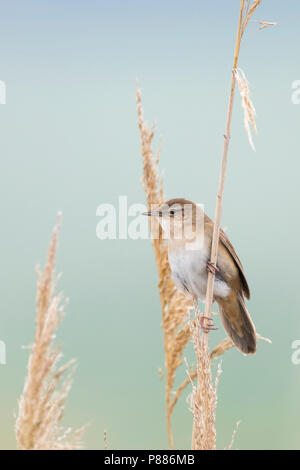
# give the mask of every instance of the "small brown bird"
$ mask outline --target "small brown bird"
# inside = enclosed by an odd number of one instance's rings
[[[228,335],[240,351],[246,354],[256,353],[256,337],[255,328],[245,305],[244,296],[249,300],[250,292],[242,265],[231,243],[223,230],[220,231],[217,266],[213,265],[209,262],[210,258],[213,228],[213,222],[203,211],[201,207],[190,201],[180,198],[170,200],[155,210],[145,213],[145,215],[156,217],[161,225],[165,236],[168,240],[168,256],[173,278],[178,288],[188,296],[192,297],[195,302],[199,300],[205,301],[208,271],[213,271],[215,275],[213,298],[218,304],[219,310],[223,325]],[[202,316],[201,325],[205,332],[213,328],[213,321]]]

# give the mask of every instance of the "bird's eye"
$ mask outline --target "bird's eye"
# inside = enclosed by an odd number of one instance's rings
[[[175,215],[175,211],[174,210],[170,210],[170,215],[173,216]]]

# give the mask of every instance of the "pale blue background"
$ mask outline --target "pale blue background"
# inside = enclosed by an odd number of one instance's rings
[[[157,371],[164,363],[156,267],[150,241],[99,241],[96,237],[96,208],[101,203],[116,203],[119,195],[127,195],[129,203],[144,202],[145,198],[140,182],[142,163],[136,119],[135,80],[140,79],[146,116],[158,122],[157,136],[163,135],[161,165],[165,170],[165,189],[168,197],[182,196],[204,203],[208,214],[213,217],[239,6],[239,0],[191,0],[21,1],[0,2],[0,77],[7,85],[7,105],[0,105],[1,270],[0,337],[7,345],[7,366],[1,366],[0,445],[2,449],[15,447],[13,410],[22,389],[28,352],[20,347],[31,343],[34,331],[35,263],[44,261],[48,242],[57,211],[63,210],[63,223],[57,269],[64,271],[61,286],[70,300],[67,316],[58,334],[58,343],[64,345],[65,360],[77,356],[79,364],[66,412],[66,423],[75,426],[90,422],[86,435],[87,448],[103,448],[103,430],[107,429],[110,448],[166,448],[164,384],[159,381]],[[242,421],[235,443],[236,448],[300,448],[300,367],[291,363],[291,342],[300,338],[299,303],[299,129],[300,107],[291,103],[291,83],[299,78],[300,1],[264,0],[255,17],[259,20],[280,22],[278,26],[256,33],[258,25],[252,21],[242,47],[240,65],[247,74],[258,115],[259,136],[255,138],[256,154],[251,150],[244,131],[239,96],[235,103],[222,222],[242,259],[252,291],[252,300],[248,305],[259,332],[273,339],[273,345],[260,344],[255,358],[246,358],[232,350],[224,357],[217,418],[218,447],[222,448],[229,443],[236,420]],[[183,397],[174,414],[175,441],[178,448],[190,448],[191,416]],[[225,335],[221,327],[210,339],[214,344]]]

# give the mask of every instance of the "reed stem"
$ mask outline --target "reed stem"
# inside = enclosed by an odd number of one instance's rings
[[[235,87],[236,78],[235,80],[234,68],[236,69],[238,61],[242,31],[242,22],[244,7],[244,0],[241,0],[238,28],[235,51],[232,75],[229,102],[227,114],[226,132],[224,136],[224,140],[223,153],[220,174],[218,191],[216,201],[215,217],[211,251],[211,263],[216,264],[217,260],[219,239],[222,208],[224,189],[226,174],[230,136]],[[212,309],[214,281],[215,275],[209,271],[207,285],[205,307],[205,316],[210,317]],[[208,347],[208,334],[204,334],[204,342]]]
[[[192,450],[212,450],[216,449],[216,439],[215,418],[217,402],[217,384],[213,385],[208,342],[209,335],[203,332],[199,339],[199,329],[193,328],[193,339],[195,352],[197,360],[197,386],[194,390],[193,401],[193,411]],[[214,227],[213,233],[211,253],[211,263],[216,265],[217,261],[221,217],[224,188],[226,173],[232,116],[236,78],[234,72],[237,66],[239,54],[242,31],[244,7],[244,0],[241,0],[237,35],[232,75],[229,102],[227,114],[226,131],[224,138],[223,152],[216,203]],[[205,311],[204,315],[209,318],[212,313],[213,294],[214,284],[214,274],[209,272],[206,292]],[[195,311],[195,320],[199,319],[198,309],[196,304]]]

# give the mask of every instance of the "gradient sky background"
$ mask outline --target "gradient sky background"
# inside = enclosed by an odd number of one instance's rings
[[[64,211],[57,270],[64,272],[59,285],[70,299],[67,316],[59,331],[57,342],[64,345],[65,359],[78,358],[79,364],[67,406],[65,424],[75,426],[90,422],[85,438],[87,448],[103,448],[103,430],[107,428],[109,449],[166,448],[164,384],[159,381],[157,370],[164,362],[156,267],[150,242],[146,240],[99,241],[96,237],[96,209],[100,203],[117,204],[119,195],[127,195],[129,204],[146,202],[140,180],[142,168],[140,145],[136,119],[135,80],[139,78],[146,118],[157,122],[156,137],[163,136],[161,166],[165,171],[165,190],[167,197],[184,197],[203,203],[208,214],[213,217],[239,7],[239,0],[199,1],[192,0],[20,1],[0,2],[0,79],[7,83],[6,105],[0,105],[1,205],[0,338],[7,346],[7,366],[1,366],[0,445],[2,449],[15,448],[13,413],[23,386],[28,352],[21,347],[31,343],[34,332],[36,276],[33,268],[37,262],[44,263],[48,243],[58,210]],[[217,446],[222,449],[229,443],[236,421],[242,420],[235,442],[235,448],[300,448],[300,366],[291,364],[292,342],[300,338],[299,293],[299,129],[300,107],[291,103],[291,83],[299,78],[300,1],[264,0],[250,26],[241,49],[240,64],[248,78],[257,112],[258,135],[255,139],[256,152],[251,151],[244,129],[239,96],[235,102],[222,223],[242,259],[252,292],[248,306],[259,332],[273,340],[272,346],[261,342],[255,357],[246,358],[233,349],[224,356],[217,416]],[[190,448],[192,421],[184,396],[173,414],[176,448]],[[254,20],[277,21],[278,25],[256,33],[258,26]],[[225,332],[221,328],[210,337],[213,345],[223,338]]]

